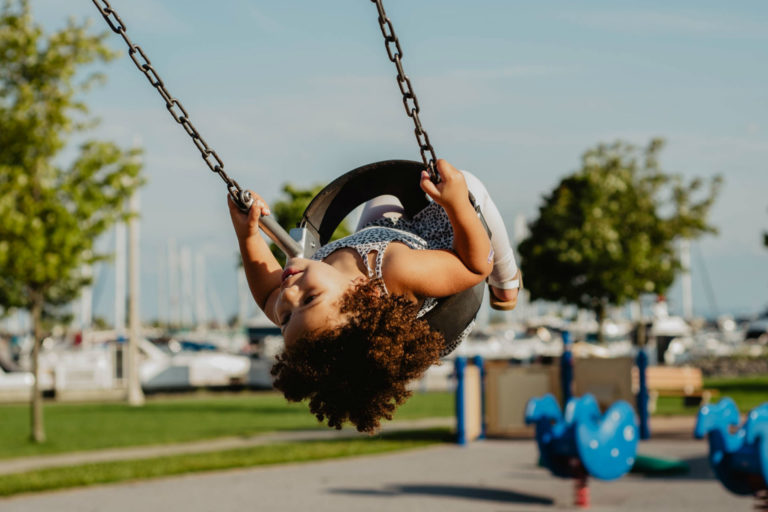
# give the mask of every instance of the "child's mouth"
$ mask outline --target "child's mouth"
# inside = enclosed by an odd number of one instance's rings
[[[298,269],[292,268],[289,267],[284,270],[281,277],[281,282],[286,282],[284,281],[290,277],[290,276],[298,274],[303,272],[304,271]]]

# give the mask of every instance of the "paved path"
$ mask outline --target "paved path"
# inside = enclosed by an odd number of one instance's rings
[[[144,482],[116,484],[0,499],[0,509],[4,512],[36,512],[48,510],[59,512],[167,512],[241,512],[245,510],[279,512],[310,510],[314,512],[336,512],[343,511],[388,512],[519,511],[529,512],[571,509],[572,485],[570,481],[552,478],[547,471],[536,466],[537,450],[534,441],[487,440],[464,446],[444,445],[406,452],[337,460],[172,477]],[[693,469],[688,476],[653,478],[630,475],[614,482],[591,481],[592,511],[659,511],[732,512],[752,510],[752,499],[730,496],[713,477],[706,462],[706,441],[661,439],[641,443],[640,454],[680,458],[688,461]]]

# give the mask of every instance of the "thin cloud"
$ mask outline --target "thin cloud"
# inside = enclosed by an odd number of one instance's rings
[[[501,78],[515,78],[538,77],[561,75],[573,72],[575,68],[569,68],[562,66],[556,66],[537,64],[525,64],[521,65],[487,69],[473,69],[469,68],[461,69],[452,69],[443,76],[434,78],[442,80],[446,78],[457,79],[464,79],[474,81],[479,80],[489,80]]]
[[[184,12],[180,6],[177,10],[168,9],[162,1],[156,0],[131,0],[130,2],[112,3],[112,7],[116,10],[124,23],[128,32],[141,32],[151,34],[170,34],[189,33],[191,29],[188,24],[181,19],[180,14]],[[32,4],[34,14],[37,20],[59,26],[68,18],[72,16],[76,19],[91,18],[96,27],[108,28],[99,12],[92,2],[63,2],[59,0],[36,0]]]
[[[265,14],[262,10],[257,8],[254,6],[248,6],[247,13],[253,20],[260,31],[275,33],[280,32],[284,30],[284,25],[273,18]]]
[[[768,24],[745,19],[707,16],[698,12],[647,10],[626,10],[622,11],[567,11],[560,14],[561,17],[576,24],[592,28],[615,31],[656,32],[696,35],[765,39],[768,34]]]

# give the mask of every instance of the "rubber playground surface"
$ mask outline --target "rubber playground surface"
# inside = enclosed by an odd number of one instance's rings
[[[538,454],[533,440],[485,440],[464,446],[444,445],[413,451],[356,458],[182,476],[149,481],[108,485],[0,499],[0,509],[4,512],[35,512],[43,510],[62,512],[208,511],[345,511],[540,511],[573,509],[573,481],[553,478],[547,470],[537,466]],[[690,435],[660,436],[640,444],[638,455],[680,459],[690,464],[690,473],[676,476],[647,476],[631,474],[612,482],[590,481],[591,510],[602,511],[728,511],[753,510],[753,498],[730,495],[714,477],[707,463],[707,441],[692,439]]]

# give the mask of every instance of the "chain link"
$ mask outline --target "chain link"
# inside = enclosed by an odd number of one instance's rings
[[[164,100],[168,111],[176,122],[180,124],[191,138],[209,169],[219,175],[227,185],[228,190],[236,204],[246,211],[253,201],[249,193],[241,188],[239,184],[224,171],[224,163],[215,151],[211,149],[194,126],[181,102],[170,94],[161,78],[140,46],[133,43],[126,33],[126,26],[118,14],[111,6],[108,0],[92,0],[93,4],[97,7],[111,30],[120,35],[128,47],[128,51],[130,58]],[[389,59],[395,64],[397,71],[397,83],[403,98],[403,103],[406,113],[414,122],[414,132],[419,148],[422,160],[433,181],[437,183],[440,179],[436,169],[436,155],[427,133],[423,128],[419,115],[420,107],[410,80],[405,74],[402,64],[403,51],[394,30],[391,20],[387,17],[381,0],[370,0],[377,5],[378,20]]]
[[[406,114],[413,119],[415,128],[414,130],[423,163],[430,174],[432,180],[437,184],[440,180],[439,175],[436,171],[436,155],[428,136],[422,125],[419,117],[420,107],[409,78],[405,74],[402,64],[403,51],[394,30],[391,20],[387,17],[381,0],[371,0],[376,6],[378,10],[378,20],[385,43],[386,50],[389,58],[395,65],[397,70],[397,83],[402,95]]]
[[[179,100],[175,99],[168,91],[159,75],[142,49],[131,41],[126,32],[126,25],[107,0],[92,0],[111,29],[122,37],[129,49],[128,54],[136,66],[146,77],[150,83],[158,92],[165,102],[167,109],[176,122],[182,126],[200,152],[202,158],[210,169],[221,177],[226,184],[231,197],[242,210],[247,211],[253,201],[248,191],[244,191],[237,182],[224,171],[224,163],[214,150],[210,148],[189,119],[188,113]]]

